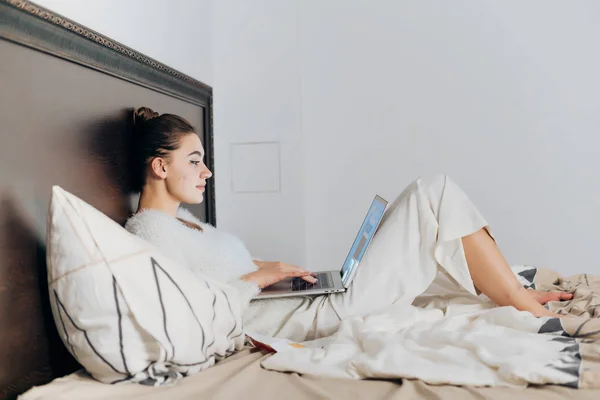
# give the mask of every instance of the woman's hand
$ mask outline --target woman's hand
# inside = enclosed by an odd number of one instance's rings
[[[300,277],[308,282],[313,284],[317,282],[317,280],[310,271],[305,270],[293,265],[280,262],[267,262],[254,260],[254,263],[259,267],[257,271],[243,275],[240,279],[256,283],[261,289],[267,287],[287,278]]]
[[[260,260],[253,259],[254,264],[256,265],[258,269],[260,269],[266,267],[271,264],[272,264],[272,262],[268,262]]]

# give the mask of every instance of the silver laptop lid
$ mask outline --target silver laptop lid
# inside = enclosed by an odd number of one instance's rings
[[[358,265],[362,259],[381,221],[388,202],[381,197],[376,195],[356,237],[342,267],[341,272],[343,286],[346,288],[350,285],[356,271]]]

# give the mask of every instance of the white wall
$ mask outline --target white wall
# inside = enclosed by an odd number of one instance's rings
[[[136,50],[209,85],[213,84],[212,35],[212,0],[95,0],[34,0],[35,3],[58,13]]]
[[[307,263],[314,269],[340,265],[372,196],[377,192],[392,200],[414,176],[443,172],[453,177],[467,192],[488,219],[509,262],[545,265],[565,273],[594,272],[600,275],[600,261],[597,257],[600,219],[600,63],[600,3],[593,1],[416,1],[300,0],[302,82],[302,138],[304,145],[305,196]]]
[[[302,179],[302,158],[300,106],[300,92],[297,27],[297,4],[295,0],[248,1],[222,0],[169,0],[36,0],[37,3],[135,49],[214,87],[215,172],[218,226],[242,237],[254,255],[262,258],[304,264],[305,257]],[[231,191],[230,145],[258,141],[279,142],[281,168],[280,173],[281,186],[279,193],[238,194]]]
[[[565,273],[600,272],[600,262],[595,260],[596,228],[600,223],[600,166],[597,133],[600,127],[600,54],[596,49],[600,31],[600,4],[592,0],[566,2],[558,0],[503,1],[481,0],[434,1],[290,0],[241,0],[197,1],[37,0],[42,4],[214,86],[217,207],[219,226],[241,236],[256,256],[293,262],[314,269],[338,267],[373,195],[377,192],[392,200],[413,177],[440,172],[450,174],[465,190],[489,219],[509,262],[543,264]],[[243,194],[231,191],[230,145],[237,142],[279,141],[281,152],[281,193]],[[205,58],[205,49],[213,48],[213,60]]]
[[[215,169],[218,227],[241,236],[254,256],[269,260],[281,260],[301,265],[305,264],[305,238],[304,227],[302,149],[300,86],[300,63],[298,57],[297,4],[295,0],[219,0],[214,3],[214,94]],[[231,144],[248,142],[278,142],[280,150],[280,174],[281,185],[279,193],[236,193],[232,191]],[[246,176],[263,174],[256,164],[248,164]]]

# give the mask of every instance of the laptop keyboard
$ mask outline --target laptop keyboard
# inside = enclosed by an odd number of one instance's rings
[[[301,278],[294,278],[292,281],[292,291],[312,290],[317,289],[332,288],[333,284],[330,273],[317,273],[315,278],[319,280],[314,284],[308,282]]]

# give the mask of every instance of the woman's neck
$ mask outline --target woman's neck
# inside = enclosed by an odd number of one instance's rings
[[[157,190],[151,186],[147,185],[143,189],[140,196],[137,212],[139,212],[144,209],[153,209],[162,211],[173,217],[176,217],[180,202],[173,199],[169,194],[162,190]]]

